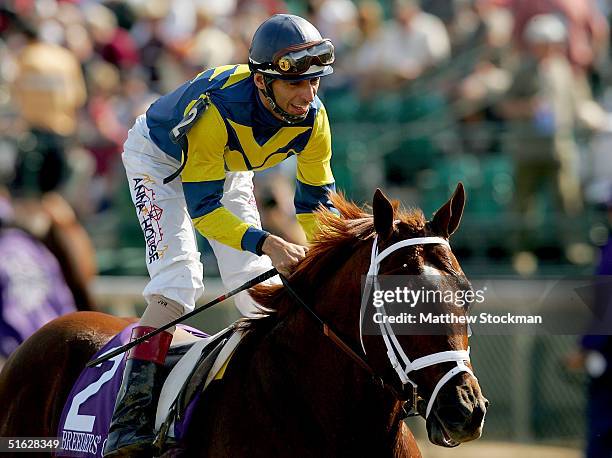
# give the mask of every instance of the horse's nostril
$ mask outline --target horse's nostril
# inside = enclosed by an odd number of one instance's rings
[[[479,403],[475,405],[472,414],[472,422],[470,422],[474,425],[480,425],[486,413],[486,406],[488,401],[485,401],[483,404]]]
[[[484,405],[485,409],[488,409],[489,405],[489,400],[485,398],[484,399]]]

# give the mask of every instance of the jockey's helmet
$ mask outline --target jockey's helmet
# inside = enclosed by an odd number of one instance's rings
[[[293,115],[286,112],[277,106],[271,86],[274,79],[298,81],[312,79],[328,75],[333,72],[331,65],[334,61],[334,47],[329,39],[324,39],[316,28],[308,21],[298,16],[287,14],[277,14],[264,21],[255,32],[249,52],[249,67],[253,73],[261,73],[264,77],[265,88],[262,92],[274,110],[288,123],[294,123],[302,121],[307,115]]]

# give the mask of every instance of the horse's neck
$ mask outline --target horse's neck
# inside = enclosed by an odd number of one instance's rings
[[[372,382],[369,376],[323,335],[312,321],[303,330],[309,342],[307,348],[290,346],[282,347],[281,340],[272,344],[278,352],[282,352],[283,364],[279,365],[278,378],[269,378],[269,393],[271,397],[280,393],[284,399],[278,399],[285,409],[288,405],[295,415],[300,416],[300,423],[309,425],[327,446],[347,447],[347,443],[356,450],[365,451],[370,448],[380,456],[385,456],[383,450],[396,450],[400,438],[399,404],[380,388]],[[285,333],[292,333],[292,323],[288,323]],[[279,420],[285,419],[292,414],[284,411]]]
[[[278,358],[285,363],[276,367],[280,368],[278,383],[284,386],[269,386],[275,393],[284,392],[287,386],[291,387],[289,403],[303,416],[311,416],[306,421],[318,425],[319,434],[333,434],[332,442],[342,438],[359,449],[374,447],[380,453],[381,447],[397,450],[397,442],[402,440],[399,416],[399,403],[371,381],[371,377],[328,339],[323,334],[317,322],[306,314],[294,313],[265,338],[271,341],[266,350],[272,352],[271,358]],[[354,273],[364,271],[364,266],[359,266],[357,271],[354,265],[336,273],[338,278],[352,278],[347,282],[330,281],[320,287],[313,296],[318,302],[325,300],[325,310],[357,315],[343,318],[356,321],[360,301],[360,276]]]

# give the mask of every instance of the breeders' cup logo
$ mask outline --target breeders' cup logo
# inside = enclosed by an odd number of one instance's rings
[[[62,430],[62,446],[61,448],[63,452],[80,452],[73,456],[82,456],[82,454],[97,456],[101,456],[102,448],[99,446],[102,439],[100,435],[95,435],[90,433]]]
[[[153,184],[156,182],[152,178],[145,174],[142,178],[134,178],[133,189],[135,198],[135,204],[139,217],[139,221],[144,234],[145,240],[147,246],[148,264],[164,256],[167,249],[167,245],[162,246],[160,245],[163,240],[163,233],[160,225],[160,221],[164,210],[155,204],[155,192],[144,184]]]

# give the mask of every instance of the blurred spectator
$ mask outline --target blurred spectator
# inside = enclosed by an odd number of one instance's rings
[[[85,83],[79,62],[72,52],[60,46],[41,41],[32,30],[24,30],[28,42],[16,57],[17,71],[12,90],[17,107],[22,119],[27,125],[27,137],[20,142],[21,148],[15,186],[18,190],[26,190],[44,193],[58,188],[67,177],[66,150],[69,146],[77,128],[77,110],[85,103],[86,97]]]
[[[215,25],[215,19],[214,10],[209,9],[207,5],[203,4],[198,7],[197,12],[197,33],[190,40],[187,51],[187,60],[197,72],[205,69],[227,64],[227,62],[234,62],[235,49],[233,40],[228,34]]]
[[[588,70],[598,63],[599,59],[606,57],[609,43],[609,27],[606,19],[599,10],[594,0],[506,0],[508,8],[512,11],[515,16],[514,37],[524,47],[530,45],[526,39],[525,30],[529,22],[534,16],[542,14],[550,14],[557,15],[566,25],[568,38],[566,51],[571,63],[582,70]]]
[[[0,368],[5,360],[14,351],[19,344],[47,322],[64,314],[76,311],[74,299],[61,271],[58,261],[43,244],[31,235],[14,225],[13,210],[6,194],[0,188],[0,256],[3,261],[0,265]]]
[[[195,0],[195,5],[198,10],[204,10],[212,17],[223,19],[229,19],[235,14],[238,7],[239,0]],[[264,2],[266,7],[270,8],[269,15],[285,12],[284,3],[280,0],[269,0]]]
[[[62,2],[58,7],[57,18],[64,28],[64,44],[75,56],[80,62],[84,65],[92,59],[96,51],[94,48],[93,31],[88,28],[83,11],[75,4]]]
[[[89,116],[94,123],[98,132],[103,138],[102,143],[108,143],[114,154],[119,153],[122,145],[127,137],[127,129],[117,117],[116,107],[121,103],[121,85],[120,74],[116,67],[103,61],[96,61],[89,66],[87,74],[89,83],[90,93],[87,109]]]
[[[280,2],[272,0],[267,2],[263,0],[257,2],[249,0],[242,2],[238,7],[235,14],[231,19],[229,30],[230,35],[234,41],[235,54],[234,57],[234,62],[244,62],[248,61],[248,52],[252,38],[259,24],[269,16],[271,10],[275,12],[283,12],[275,10]]]
[[[607,243],[601,249],[599,265],[596,270],[593,316],[593,320],[588,330],[580,339],[580,348],[567,356],[565,362],[567,367],[572,370],[585,370],[589,378],[587,409],[587,429],[586,458],[608,458],[612,455],[612,395],[612,343],[612,236],[609,231]],[[607,202],[608,228],[612,227],[612,199]]]
[[[90,177],[90,200],[91,211],[104,209],[110,204],[107,200],[112,196],[117,183],[117,178],[114,172],[120,165],[120,155],[122,151],[122,145],[127,137],[128,123],[133,121],[132,116],[125,116],[124,119],[118,118],[122,111],[130,108],[124,106],[130,99],[124,97],[121,87],[121,77],[117,68],[111,64],[98,59],[88,66],[87,74],[90,94],[86,109],[87,117],[82,124],[81,139],[85,148],[92,154],[95,161],[94,176]]]
[[[183,43],[187,41],[196,31],[196,3],[192,0],[156,0],[150,3],[159,4],[159,11],[165,12],[161,16],[161,29],[165,42],[169,45]]]
[[[352,52],[344,60],[345,66],[340,62],[339,67],[335,71],[339,73],[346,73],[360,94],[365,97],[376,91],[377,72],[379,71],[384,47],[384,32],[383,11],[379,2],[372,0],[366,0],[358,4],[358,18],[359,34]]]
[[[235,10],[239,11],[243,11],[254,7],[260,10],[264,15],[264,17],[270,16],[274,14],[287,13],[287,7],[284,0],[199,0],[217,5],[220,10],[220,5],[227,5],[225,12],[225,14],[229,14]]]
[[[458,84],[453,85],[454,110],[461,124],[462,150],[471,153],[495,153],[501,150],[499,142],[500,119],[492,108],[508,90],[512,80],[508,67],[508,61],[512,53],[512,43],[511,38],[513,19],[508,10],[499,7],[487,1],[479,0],[472,5],[472,15],[477,18],[477,23],[468,27],[465,22],[472,23],[474,19],[463,21],[460,17],[470,13],[461,11],[455,25],[455,35],[459,35],[463,38],[453,46],[454,58],[458,65],[462,65],[466,70]]]
[[[450,56],[450,44],[448,34],[444,25],[440,19],[421,10],[419,6],[418,0],[394,0],[394,21],[386,26],[384,41],[379,72],[381,90],[387,90],[396,89],[408,81],[414,80],[430,68],[439,64]]]
[[[141,64],[146,73],[145,77],[154,91],[164,93],[163,72],[161,68],[161,62],[165,54],[168,52],[163,29],[163,19],[166,9],[158,2],[144,2],[137,11],[140,19],[132,28],[131,33],[139,49],[140,54]]]
[[[129,1],[127,2],[124,0],[106,0],[104,3],[114,14],[117,20],[118,26],[126,30],[130,30],[133,26],[138,20],[138,17],[135,12]]]
[[[421,8],[428,13],[436,16],[442,20],[447,26],[453,21],[456,15],[458,7],[464,6],[464,4],[470,3],[463,0],[420,0]]]
[[[357,8],[351,0],[309,0],[310,18],[320,31],[323,37],[331,39],[336,49],[337,55],[342,56],[344,49],[350,46],[355,38],[357,15]]]
[[[565,55],[567,32],[564,23],[555,15],[540,15],[532,18],[525,29],[525,41],[529,46],[522,55],[506,98],[500,105],[502,116],[508,120],[507,149],[512,155],[516,168],[516,206],[520,215],[525,218],[534,216],[527,210],[532,209],[539,188],[546,184],[551,185],[559,203],[559,209],[568,215],[576,215],[582,210],[582,204],[574,130],[578,115],[578,103],[571,66]]]
[[[606,285],[603,287],[607,294],[599,297],[605,304],[605,310],[606,316],[602,317],[608,325],[602,334],[592,334],[584,335],[581,339],[582,354],[589,379],[587,413],[587,441],[586,458],[612,457],[612,417],[610,413],[612,409],[612,369],[612,338],[610,334],[612,325],[612,304],[610,304],[610,276],[612,272],[610,268],[612,253],[612,244],[610,240],[602,252],[607,259],[602,259],[602,265],[607,264],[607,269],[599,274],[607,276]]]
[[[93,310],[95,306],[90,286],[97,272],[96,255],[92,242],[88,234],[78,220],[72,208],[60,194],[55,192],[48,192],[41,199],[35,198],[19,198],[13,199],[13,217],[12,222],[44,244],[58,261],[62,272],[64,280],[70,289],[78,310]]]
[[[449,28],[452,44],[454,57],[461,58],[463,54],[472,51],[480,54],[479,49],[489,50],[502,50],[508,47],[512,42],[512,35],[514,19],[510,11],[489,0],[476,0],[472,2],[466,2],[457,12],[455,19]],[[461,64],[460,60],[455,64]]]
[[[128,31],[119,27],[116,16],[110,9],[101,4],[89,3],[83,6],[87,26],[92,35],[96,52],[103,59],[121,69],[128,69],[133,67],[139,63],[140,58],[136,44]]]

